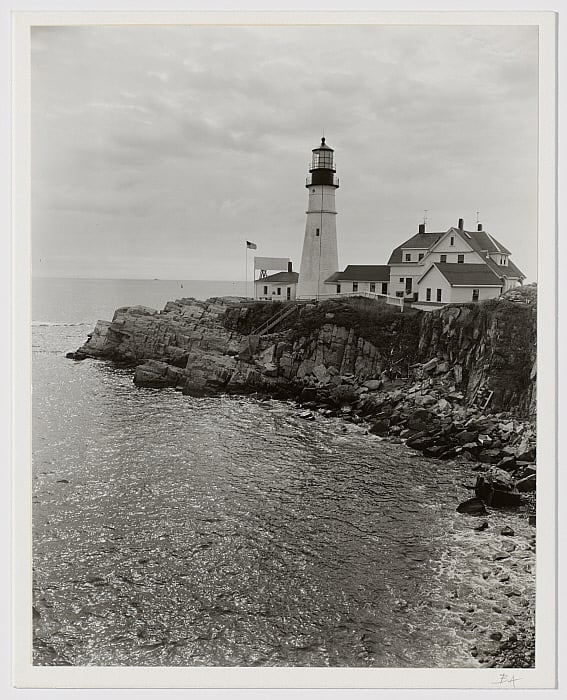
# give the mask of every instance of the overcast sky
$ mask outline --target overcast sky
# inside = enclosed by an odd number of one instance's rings
[[[258,255],[290,257],[299,269],[307,200],[305,184],[312,149],[319,144],[322,130],[334,150],[341,187],[337,192],[339,264],[386,263],[392,249],[416,232],[427,208],[428,230],[443,231],[463,217],[467,228],[476,229],[477,211],[486,229],[512,251],[512,258],[532,281],[536,276],[537,192],[537,27],[232,27],[41,27],[32,30],[32,256],[35,275],[243,280],[246,238],[258,244]]]

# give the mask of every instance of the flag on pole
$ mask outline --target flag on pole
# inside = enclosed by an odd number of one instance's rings
[[[255,243],[248,241],[246,241],[246,245],[247,249],[251,249],[255,250],[257,249],[257,245]]]

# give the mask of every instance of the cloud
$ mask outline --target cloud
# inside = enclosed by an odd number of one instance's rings
[[[265,254],[288,255],[298,261],[303,234],[306,165],[323,129],[336,152],[341,186],[337,196],[340,246],[343,264],[373,256],[384,263],[393,247],[413,232],[425,207],[438,228],[446,228],[464,212],[469,219],[480,209],[491,214],[493,233],[512,246],[512,236],[525,257],[518,265],[533,264],[536,201],[537,31],[530,27],[273,27],[35,27],[32,34],[33,247],[56,255],[64,245],[71,274],[93,273],[114,248],[124,245],[132,259],[140,253],[140,274],[147,274],[147,250],[157,266],[151,277],[164,277],[165,268],[176,277],[213,276],[214,267],[242,276],[236,260],[243,235],[256,237]],[[98,244],[92,247],[89,236],[95,231]]]

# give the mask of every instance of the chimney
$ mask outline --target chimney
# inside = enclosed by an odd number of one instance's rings
[[[459,230],[463,230],[464,228],[464,220],[461,218],[459,218],[458,223],[458,228]]]
[[[288,261],[288,273],[291,273],[293,271],[292,266],[293,265],[292,261]]]
[[[419,234],[424,234],[426,231],[426,227],[425,223],[421,223],[420,225],[419,223]]]
[[[478,223],[477,226],[477,231],[483,231],[483,228],[482,223]]]

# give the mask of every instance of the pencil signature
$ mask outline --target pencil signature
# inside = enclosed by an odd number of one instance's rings
[[[503,685],[508,684],[515,688],[516,688],[516,682],[522,679],[513,675],[515,674],[510,675],[506,673],[501,673],[499,679],[499,680],[493,682],[493,684],[502,686]]]

